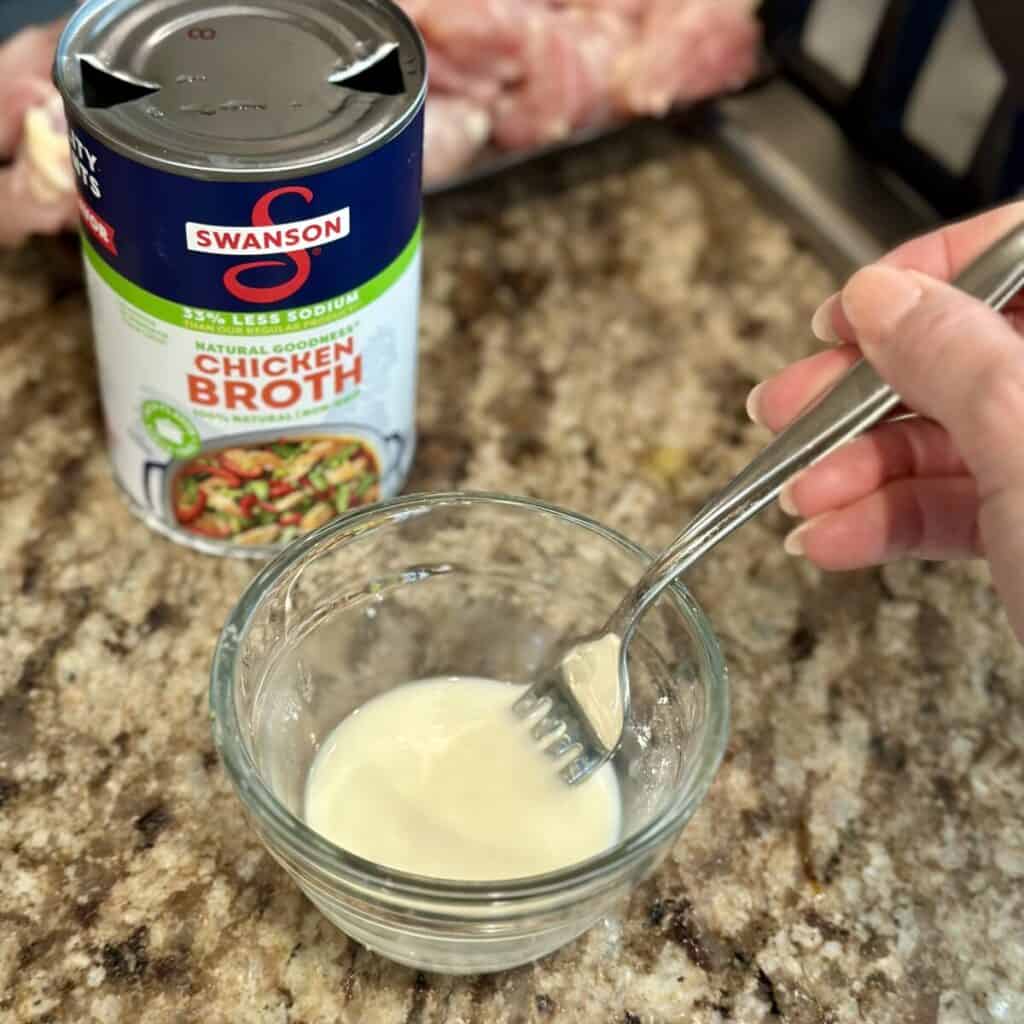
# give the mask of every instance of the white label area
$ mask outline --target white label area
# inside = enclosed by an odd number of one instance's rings
[[[325,306],[251,313],[212,312],[179,306],[172,319],[163,303],[147,307],[103,276],[91,258],[85,261],[104,409],[115,476],[137,507],[176,536],[208,549],[210,545],[263,547],[285,542],[351,509],[392,495],[400,489],[413,454],[420,255],[418,246],[384,290],[370,288]]]

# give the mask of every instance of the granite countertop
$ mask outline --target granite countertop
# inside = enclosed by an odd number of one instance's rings
[[[251,836],[213,749],[206,714],[207,669],[217,629],[254,567],[193,554],[153,535],[120,502],[105,462],[87,313],[71,243],[49,242],[0,258],[0,416],[6,448],[0,462],[0,640],[0,1020],[45,1022],[455,1024],[511,1022],[905,1024],[1024,1020],[1024,665],[980,566],[895,565],[878,572],[828,576],[782,553],[783,516],[774,510],[727,542],[692,582],[718,626],[731,670],[735,720],[726,760],[709,797],[666,862],[615,918],[544,961],[500,975],[458,979],[420,974],[379,960],[328,926]],[[700,143],[648,128],[428,206],[420,414],[422,435],[411,488],[471,487],[527,492],[601,518],[648,546],[659,545],[765,438],[742,414],[749,386],[812,346],[805,324],[833,282],[819,264]]]

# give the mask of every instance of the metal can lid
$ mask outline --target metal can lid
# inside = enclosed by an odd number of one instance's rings
[[[348,162],[378,147],[403,129],[422,106],[426,88],[426,58],[423,42],[411,20],[389,0],[243,0],[214,4],[200,0],[90,0],[72,16],[58,44],[54,80],[84,128],[116,150],[151,166],[195,177],[259,179],[314,172]]]

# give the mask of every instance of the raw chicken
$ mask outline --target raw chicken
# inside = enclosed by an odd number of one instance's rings
[[[490,107],[498,98],[502,89],[502,82],[495,76],[484,71],[467,69],[448,56],[444,50],[434,49],[431,53],[429,63],[429,86],[432,94],[438,93],[455,96],[471,100],[485,107]]]
[[[23,135],[16,165],[25,167],[28,191],[37,202],[45,204],[60,204],[74,191],[75,183],[67,141],[67,127],[61,98],[56,93],[43,103],[32,106],[25,114]]]
[[[522,73],[522,59],[527,39],[526,26],[533,9],[544,7],[542,0],[435,0],[425,3],[421,0],[414,0],[411,9],[419,8],[419,13],[413,15],[428,44],[431,54],[438,50],[467,70],[488,73],[500,81],[512,81]]]
[[[22,30],[0,47],[0,159],[11,158],[10,166],[0,169],[0,245],[17,245],[31,234],[56,232],[73,225],[77,217],[74,184],[61,100],[49,78],[54,49],[64,22],[56,22],[46,26]]]
[[[635,116],[661,116],[676,104],[691,103],[744,84],[755,70],[761,33],[754,12],[758,0],[400,0],[422,29],[429,49],[431,94],[458,97],[470,101],[470,107],[446,106],[438,109],[445,126],[435,128],[431,137],[445,139],[445,152],[435,160],[427,154],[425,180],[430,186],[451,175],[453,153],[481,151],[478,134],[484,112],[490,114],[493,144],[508,150],[531,149],[562,141],[577,132]],[[459,117],[471,117],[471,124],[457,125]]]
[[[25,113],[30,107],[46,102],[55,91],[50,81],[50,70],[54,57],[55,47],[64,23],[62,19],[47,25],[28,28],[16,33],[0,45],[0,157],[7,157],[14,151],[22,133],[22,124]]]
[[[598,11],[628,18],[640,18],[645,10],[650,6],[650,0],[563,0],[565,6],[583,10]]]
[[[680,5],[677,0],[656,0],[645,18],[640,40],[625,53],[617,65],[615,90],[620,109],[628,114],[663,115],[676,103],[697,101],[742,85],[755,71],[760,32],[756,21],[750,16],[750,0],[688,0]]]
[[[577,41],[586,81],[584,92],[585,101],[580,108],[577,127],[590,127],[611,121],[616,113],[613,92],[615,69],[634,38],[635,28],[627,17],[611,9],[616,5],[610,4],[602,11],[595,2],[592,10],[577,9],[568,11],[568,17]]]
[[[596,9],[575,8],[535,11],[531,13],[527,48],[524,60],[525,76],[522,82],[504,93],[496,108],[495,139],[499,145],[509,149],[529,148],[560,141],[576,130],[606,123],[617,113],[613,95],[614,71],[621,56],[635,35],[635,27],[621,14]]]
[[[510,149],[534,148],[565,139],[594,102],[593,87],[581,50],[574,36],[573,23],[566,12],[536,8],[525,15],[526,43],[523,58],[524,78],[518,85],[504,94],[496,106],[494,131],[497,144]]]
[[[425,115],[424,178],[428,181],[441,181],[449,179],[472,163],[488,140],[491,129],[491,120],[487,110],[470,100],[456,96],[432,95],[427,99]]]

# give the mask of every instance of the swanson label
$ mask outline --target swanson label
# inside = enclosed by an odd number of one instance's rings
[[[84,252],[106,419],[116,477],[135,505],[164,532],[204,549],[227,553],[257,552],[308,532],[345,512],[396,493],[404,479],[413,454],[417,315],[419,297],[422,112],[401,133],[360,160],[314,175],[277,182],[201,180],[149,168],[111,150],[72,121],[71,138],[78,180]]]

